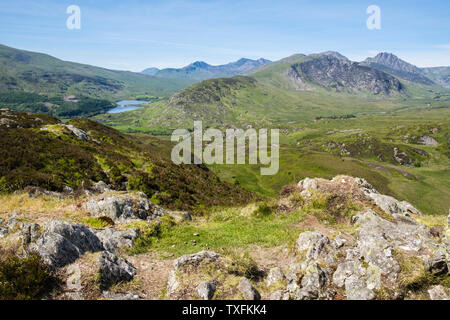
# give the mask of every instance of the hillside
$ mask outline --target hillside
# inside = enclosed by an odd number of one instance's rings
[[[427,77],[428,77],[437,83],[443,86],[443,87],[450,88],[450,67],[436,67],[432,68],[422,68],[423,71]]]
[[[11,192],[29,187],[36,187],[51,191],[61,192],[68,190],[79,193],[94,187],[101,180],[111,189],[120,191],[129,190],[142,191],[149,197],[168,208],[199,211],[206,205],[223,205],[248,201],[253,197],[250,193],[236,186],[222,182],[209,170],[204,166],[174,165],[170,158],[171,144],[151,137],[139,140],[90,120],[84,119],[72,120],[65,124],[49,115],[20,113],[2,109],[0,115],[1,148],[0,173],[0,192]]]
[[[0,45],[0,92],[21,91],[41,94],[47,94],[53,96],[80,95],[96,98],[111,100],[143,94],[167,97],[184,87],[188,86],[193,81],[177,79],[158,79],[138,73],[111,70],[77,63],[63,61],[48,55],[16,49],[2,45]]]
[[[262,58],[255,60],[243,58],[240,60],[223,65],[214,66],[201,61],[197,61],[182,68],[177,69],[175,68],[168,68],[160,70],[156,68],[147,68],[141,73],[145,74],[154,75],[155,77],[171,79],[190,79],[198,81],[214,78],[230,77],[238,75],[242,75],[260,66],[270,63],[270,61]]]

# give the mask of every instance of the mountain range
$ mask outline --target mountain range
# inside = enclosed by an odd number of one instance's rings
[[[371,109],[384,100],[425,99],[436,102],[442,95],[447,96],[446,87],[450,87],[450,67],[419,68],[389,53],[382,53],[361,62],[353,62],[338,52],[330,51],[311,55],[298,54],[273,62],[262,58],[257,60],[245,59],[215,67],[199,60],[181,69],[145,69],[146,74],[112,70],[60,60],[45,54],[31,52],[0,45],[0,101],[4,106],[20,111],[50,113],[54,115],[68,117],[104,113],[113,101],[124,98],[159,97],[162,102],[158,105],[163,109],[160,114],[152,114],[149,123],[163,123],[167,117],[174,124],[194,118],[210,119],[214,123],[223,124],[262,118],[279,119],[288,119],[292,117],[292,112],[301,108],[303,116],[327,116],[331,113],[341,114],[355,111],[362,106],[372,104]],[[75,100],[67,100],[66,96],[76,96]],[[359,103],[355,109],[355,100]]]
[[[260,66],[270,63],[271,61],[261,58],[257,60],[254,60],[243,58],[237,61],[222,65],[214,66],[202,61],[197,61],[182,68],[167,68],[161,70],[157,68],[148,68],[141,72],[144,74],[153,75],[158,78],[181,79],[185,79],[204,80],[213,78],[228,77],[239,75],[242,75]]]

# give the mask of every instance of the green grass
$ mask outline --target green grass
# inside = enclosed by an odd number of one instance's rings
[[[210,216],[196,219],[195,221],[173,225],[169,227],[166,222],[157,232],[152,226],[150,232],[139,240],[133,249],[131,253],[142,253],[148,250],[155,250],[165,254],[173,254],[177,256],[196,252],[208,249],[220,251],[235,248],[247,248],[256,245],[268,248],[285,244],[292,246],[301,231],[296,225],[306,216],[300,211],[285,215],[268,214],[261,217],[249,216],[240,216],[241,208],[223,208],[213,210]],[[200,236],[193,236],[196,232]],[[195,239],[196,245],[192,244]]]

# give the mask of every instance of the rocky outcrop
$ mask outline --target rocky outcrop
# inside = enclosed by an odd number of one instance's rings
[[[72,125],[68,125],[62,124],[60,125],[63,126],[69,130],[72,134],[80,140],[84,141],[88,141],[91,139],[88,133]]]
[[[130,263],[124,259],[119,257],[112,253],[107,251],[103,251],[100,255],[98,259],[99,273],[99,281],[101,289],[106,289],[115,284],[122,282],[126,282],[131,281],[136,274],[136,268]]]
[[[244,277],[242,277],[239,281],[238,287],[237,287],[240,292],[245,300],[260,300],[261,297],[259,293],[252,285],[248,279]]]
[[[123,222],[135,219],[146,220],[152,220],[162,216],[167,212],[164,209],[150,202],[144,194],[140,193],[135,195],[126,194],[106,196],[92,199],[83,204],[83,208],[95,217],[100,217],[105,216],[110,218],[114,221]]]
[[[325,245],[330,243],[329,239],[321,233],[317,231],[311,231],[313,232],[308,231],[308,232],[301,233],[297,242],[297,250],[301,252],[304,251],[306,252],[306,259],[317,259]]]
[[[330,55],[323,54],[311,58],[303,62],[292,65],[290,70],[287,76],[296,82],[299,89],[307,87],[309,82],[324,88],[334,90],[338,92],[349,92],[354,93],[366,91],[375,94],[389,95],[395,93],[402,93],[404,90],[403,86],[399,80],[389,74],[379,70]]]
[[[118,253],[118,248],[132,248],[134,241],[138,238],[140,234],[139,229],[135,228],[126,230],[116,230],[113,228],[107,228],[102,230],[95,230],[94,233],[100,240],[103,244],[104,249],[113,253]]]
[[[438,143],[433,137],[426,135],[424,135],[420,137],[417,143],[423,145],[430,145],[434,146],[438,144]]]
[[[59,220],[50,220],[45,226],[45,230],[41,236],[36,241],[29,246],[29,250],[37,252],[50,267],[57,268],[73,263],[77,259],[86,252],[94,252],[104,250],[103,245],[96,235],[89,229],[83,225]]]

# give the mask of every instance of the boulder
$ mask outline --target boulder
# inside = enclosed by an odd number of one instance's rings
[[[39,237],[41,233],[39,225],[35,223],[29,224],[31,223],[23,223],[20,228],[20,236],[22,244],[22,245],[26,245],[36,241]]]
[[[103,244],[103,246],[106,250],[117,254],[119,248],[132,248],[133,244],[137,237],[138,238],[140,234],[139,229],[135,228],[126,230],[116,230],[113,228],[106,228],[106,229],[94,231],[95,234],[100,240]]]
[[[55,268],[62,267],[73,262],[86,252],[94,252],[103,250],[103,245],[94,233],[89,229],[83,225],[74,223],[57,220],[51,220],[45,224],[45,230],[41,236],[36,241],[29,246],[29,250],[37,252],[50,267]]]
[[[325,246],[330,243],[330,240],[319,231],[308,231],[300,234],[300,235],[297,241],[297,249],[299,252],[306,251],[306,257],[308,258],[317,259],[320,254]]]
[[[239,282],[238,289],[239,291],[242,295],[245,300],[260,300],[261,298],[260,294],[259,293],[252,285],[248,279],[244,277],[242,277]]]
[[[125,195],[109,196],[97,199],[92,199],[83,204],[83,208],[89,212],[92,216],[97,217],[107,216],[116,222],[124,222],[137,219],[144,220],[153,220],[167,213],[164,209],[150,202],[143,194],[131,195]]]
[[[131,281],[136,274],[136,268],[130,263],[124,259],[119,257],[112,253],[107,251],[103,251],[100,255],[98,259],[99,273],[99,278],[100,288],[103,289],[109,288],[112,285],[122,282],[126,282]]]
[[[182,269],[187,268],[191,270],[196,270],[200,264],[205,263],[214,263],[218,261],[222,256],[221,255],[211,251],[202,251],[192,254],[184,255],[176,259],[173,263],[173,268],[169,274],[167,285],[167,293],[170,298],[176,297],[180,293],[181,287],[180,280],[178,276],[178,273],[182,272]]]
[[[195,266],[202,262],[206,260],[210,262],[214,262],[221,257],[221,255],[211,251],[200,251],[200,252],[193,254],[184,255],[175,260],[173,264],[174,268],[177,269],[187,265]]]
[[[448,273],[448,266],[447,262],[446,253],[444,250],[440,249],[435,252],[435,253],[431,258],[427,260],[426,267],[428,272],[430,272],[435,276],[443,275]]]
[[[433,137],[426,135],[424,135],[419,138],[417,143],[423,145],[433,145],[433,146],[438,144],[438,143]]]
[[[203,281],[198,285],[196,289],[199,297],[204,300],[211,300],[215,292],[217,283],[215,282],[211,282]]]
[[[312,193],[310,193],[314,190],[317,190],[318,187],[316,179],[306,178],[302,180],[297,184],[297,185],[300,190],[300,194],[305,197],[311,197]]]
[[[307,265],[304,275],[301,282],[301,288],[297,290],[295,297],[298,300],[314,300],[319,298],[322,289],[325,285],[326,281],[326,276],[324,272],[321,268],[317,263],[314,262]]]
[[[437,285],[429,289],[428,292],[431,300],[449,300],[449,297],[448,290],[441,285]]]
[[[72,125],[68,125],[62,124],[60,125],[66,128],[76,137],[80,140],[84,141],[88,141],[90,140],[90,136],[84,131]]]
[[[104,182],[102,181],[100,181],[96,183],[89,189],[96,193],[100,193],[101,194],[106,192],[111,191],[111,190],[108,185]]]
[[[368,281],[367,269],[364,268],[359,260],[350,260],[339,264],[336,270],[333,275],[333,283],[338,287],[344,287],[345,289],[347,299],[352,300],[373,300],[376,296],[372,289],[368,287]]]
[[[282,268],[276,267],[270,269],[267,278],[266,283],[267,287],[269,287],[274,284],[278,283],[284,280],[285,278],[285,277],[281,269]]]

